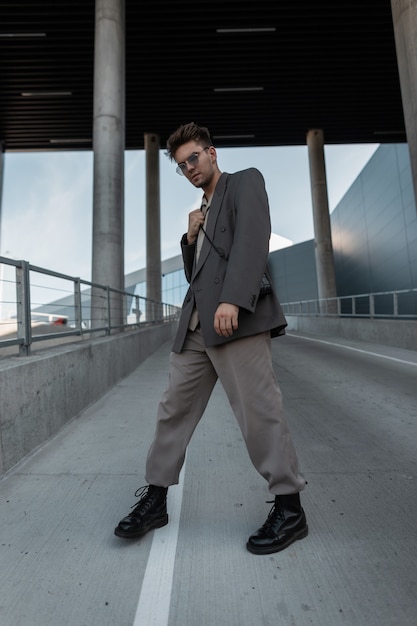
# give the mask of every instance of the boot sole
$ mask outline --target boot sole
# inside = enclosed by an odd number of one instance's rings
[[[308,525],[302,529],[288,538],[286,542],[281,544],[278,546],[272,546],[258,547],[254,546],[248,541],[246,545],[248,551],[254,554],[263,555],[276,553],[281,551],[285,549],[289,546],[296,541],[307,537],[308,533]]]
[[[144,535],[151,530],[156,529],[163,527],[169,523],[168,515],[167,515],[152,522],[138,530],[134,531],[135,532],[124,531],[116,527],[114,531],[115,535],[122,538],[133,539],[138,538]]]

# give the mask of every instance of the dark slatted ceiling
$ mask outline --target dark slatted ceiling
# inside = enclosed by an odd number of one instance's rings
[[[215,0],[205,3],[187,0],[141,2],[137,0],[126,0],[126,149],[142,149],[144,132],[157,132],[163,146],[168,136],[179,124],[193,120],[210,128],[217,146],[305,145],[306,132],[311,128],[323,128],[326,143],[379,143],[405,140],[404,125],[393,31],[390,0],[256,0]],[[0,139],[6,150],[92,149],[94,26],[94,0],[0,0]]]

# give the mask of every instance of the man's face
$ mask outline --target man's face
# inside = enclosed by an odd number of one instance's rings
[[[213,178],[215,171],[216,154],[213,146],[205,146],[194,141],[189,141],[178,148],[174,156],[175,160],[181,169],[184,176],[197,188],[204,188],[208,186]]]

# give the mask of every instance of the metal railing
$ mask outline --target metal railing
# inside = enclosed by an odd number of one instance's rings
[[[310,300],[282,303],[284,314],[290,316],[318,316],[349,317],[397,319],[417,319],[417,288],[411,289],[336,297],[327,299]]]
[[[124,329],[176,320],[179,316],[180,308],[176,306],[151,300],[135,294],[94,283],[32,265],[26,261],[15,260],[0,256],[0,348],[17,345],[21,356],[30,355],[31,345],[35,342],[94,333],[110,334]]]

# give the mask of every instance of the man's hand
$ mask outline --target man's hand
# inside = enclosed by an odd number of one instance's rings
[[[232,336],[233,332],[238,329],[238,321],[239,307],[235,305],[227,303],[221,303],[216,310],[214,318],[214,328],[216,333],[221,336],[227,337]]]
[[[201,209],[195,209],[189,213],[189,222],[187,234],[187,241],[190,246],[197,238],[199,230],[204,223],[204,215]]]

